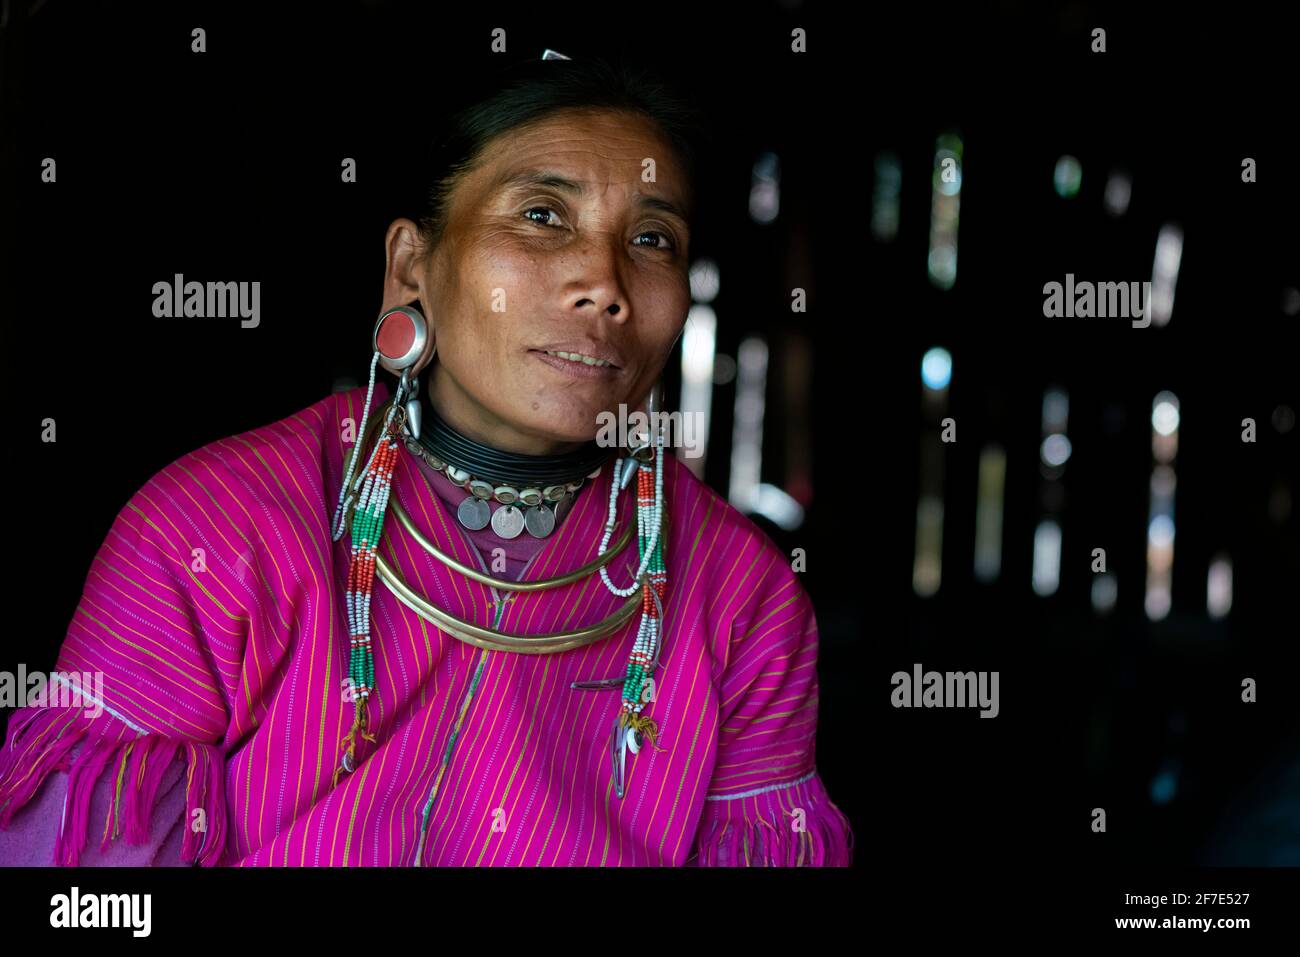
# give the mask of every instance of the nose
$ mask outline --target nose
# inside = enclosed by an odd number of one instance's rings
[[[631,313],[630,304],[620,277],[621,240],[601,237],[586,243],[575,251],[575,277],[570,290],[568,309],[579,313],[612,320],[619,323],[626,322]]]

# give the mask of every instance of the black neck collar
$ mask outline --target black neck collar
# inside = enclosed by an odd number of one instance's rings
[[[432,403],[425,401],[424,406],[425,420],[419,440],[420,444],[437,459],[487,481],[523,487],[540,487],[581,481],[607,461],[615,450],[602,447],[594,440],[572,451],[556,455],[540,456],[500,450],[478,442],[456,431],[432,408]]]

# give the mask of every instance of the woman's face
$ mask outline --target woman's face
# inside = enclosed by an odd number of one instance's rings
[[[436,334],[436,361],[432,367],[431,400],[446,421],[470,437],[499,448],[531,454],[552,454],[592,440],[599,428],[598,413],[640,407],[658,377],[683,326],[690,301],[688,277],[688,183],[671,146],[650,120],[633,113],[567,111],[499,136],[453,191],[444,235],[433,253],[421,257],[414,223],[400,219],[389,228],[385,308],[419,298]],[[553,354],[575,354],[603,361],[595,365]]]

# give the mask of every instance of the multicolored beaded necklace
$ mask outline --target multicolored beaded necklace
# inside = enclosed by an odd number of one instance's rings
[[[655,441],[655,467],[629,460],[629,470],[637,468],[638,488],[637,496],[638,546],[641,559],[632,587],[620,588],[613,584],[604,565],[600,569],[602,580],[612,593],[620,597],[627,597],[634,593],[645,575],[651,587],[643,589],[642,617],[623,681],[622,702],[611,745],[615,794],[623,798],[626,752],[639,753],[643,736],[657,749],[658,728],[652,719],[642,714],[645,705],[654,699],[653,671],[658,662],[663,600],[667,582],[660,538],[663,496],[663,445]],[[615,526],[618,492],[626,482],[626,476],[620,481],[622,462],[622,457],[615,464],[608,516],[599,554],[604,555]]]

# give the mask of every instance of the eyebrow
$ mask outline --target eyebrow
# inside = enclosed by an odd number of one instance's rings
[[[548,187],[580,196],[585,190],[582,184],[551,171],[532,169],[525,169],[502,175],[492,183],[492,194],[519,188]],[[642,208],[655,209],[677,217],[689,225],[689,219],[679,206],[665,197],[654,194],[637,193],[636,204]]]

